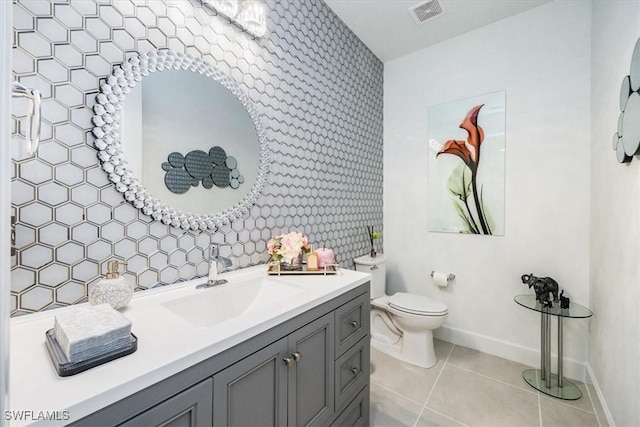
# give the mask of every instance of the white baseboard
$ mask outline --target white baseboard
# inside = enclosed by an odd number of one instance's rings
[[[587,383],[592,385],[596,393],[607,421],[610,427],[616,427],[616,426],[611,413],[606,403],[605,399],[594,372],[589,363],[586,366],[587,379]]]
[[[434,330],[434,337],[449,342],[523,364],[529,366],[539,368],[540,364],[540,348],[529,348],[516,344],[471,332],[445,326]],[[572,379],[579,381],[584,382],[586,377],[586,365],[573,359],[563,357],[563,376]],[[554,373],[557,365],[557,354],[552,353],[551,357],[552,361],[552,369]]]

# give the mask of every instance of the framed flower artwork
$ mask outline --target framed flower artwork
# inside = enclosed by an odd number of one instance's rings
[[[505,91],[499,91],[466,99],[433,106],[429,108],[428,217],[429,231],[504,236],[505,195]]]

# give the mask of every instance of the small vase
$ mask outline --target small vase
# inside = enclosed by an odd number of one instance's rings
[[[293,271],[301,270],[302,268],[302,253],[300,253],[300,254],[289,261],[287,261],[283,259],[280,261],[280,266],[282,270]]]

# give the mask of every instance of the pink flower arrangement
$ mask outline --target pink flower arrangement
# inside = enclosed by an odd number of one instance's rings
[[[267,244],[268,252],[271,257],[276,260],[280,260],[281,259],[288,263],[291,263],[293,259],[297,257],[302,253],[309,253],[311,248],[308,238],[306,235],[300,232],[291,232],[287,234],[282,234],[271,238]]]

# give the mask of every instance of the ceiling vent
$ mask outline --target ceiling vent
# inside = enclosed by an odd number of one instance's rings
[[[423,24],[429,20],[430,20],[447,12],[446,11],[439,0],[427,0],[409,8],[409,12],[415,22],[419,25]]]

